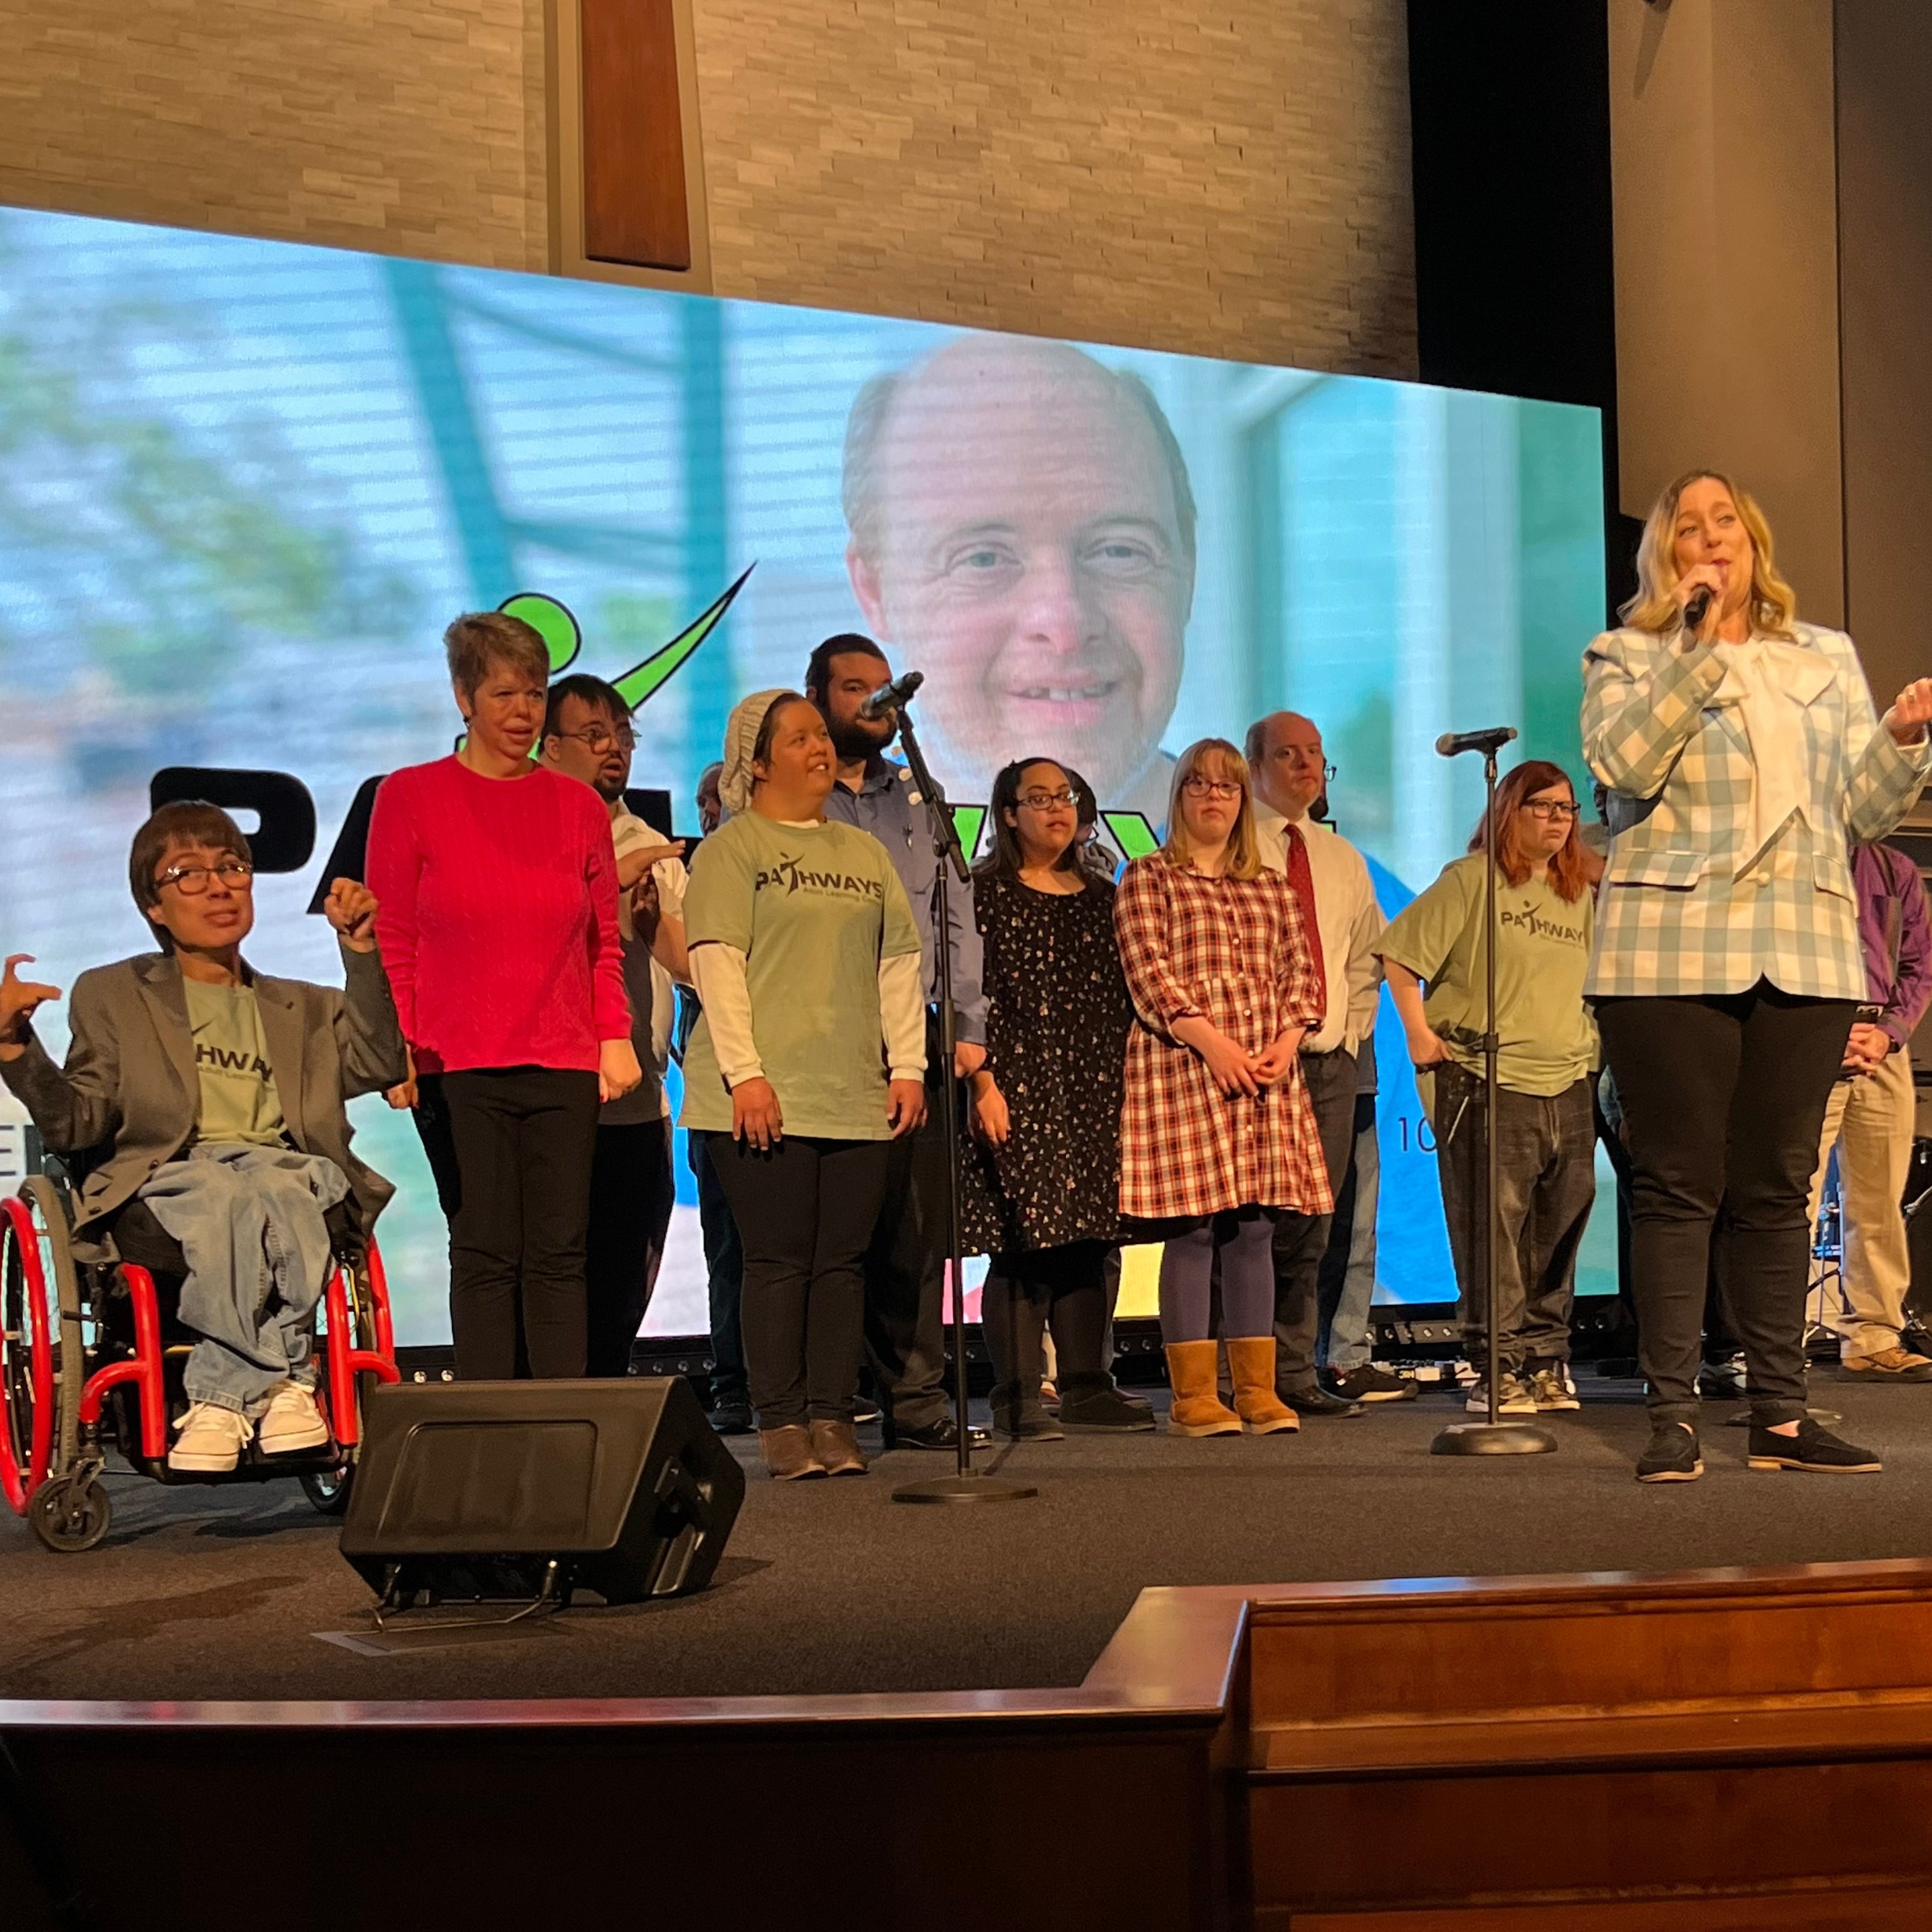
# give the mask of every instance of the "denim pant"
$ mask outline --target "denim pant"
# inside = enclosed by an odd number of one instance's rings
[[[180,1294],[180,1320],[200,1337],[188,1361],[184,1384],[188,1399],[256,1416],[280,1384],[291,1379],[310,1386],[314,1315],[326,1284],[332,1252],[325,1215],[349,1190],[344,1172],[328,1159],[280,1148],[203,1143],[158,1168],[138,1191],[158,1222],[181,1246],[189,1271]]]
[[[1856,1010],[1852,1002],[1793,996],[1762,980],[1743,994],[1617,998],[1596,1002],[1597,1021],[1628,1125],[1632,1167],[1633,1282],[1649,1408],[1654,1420],[1696,1422],[1700,1333],[1714,1270],[1725,1312],[1747,1358],[1748,1395],[1754,1420],[1768,1426],[1802,1419],[1806,1412],[1806,1365],[1803,1343],[1811,1232],[1806,1209],[1826,1106]]]
[[[1594,1197],[1594,1128],[1591,1082],[1586,1078],[1556,1096],[1540,1096],[1499,1088],[1497,1128],[1498,1234],[1496,1318],[1500,1369],[1520,1373],[1527,1360],[1568,1360],[1576,1259]],[[1484,1087],[1481,1077],[1458,1065],[1436,1070],[1432,1115],[1446,1221],[1460,1292],[1462,1325],[1471,1360],[1480,1360],[1487,1342],[1483,1312],[1485,1226]]]
[[[1311,1215],[1282,1210],[1274,1222],[1274,1250],[1276,1299],[1273,1329],[1276,1343],[1276,1382],[1280,1391],[1300,1394],[1315,1387],[1321,1322],[1318,1274],[1331,1235],[1334,1214]],[[1304,1053],[1299,1065],[1318,1136],[1332,1198],[1341,1192],[1352,1144],[1358,1065],[1354,1054],[1338,1049],[1323,1054]]]
[[[1368,1364],[1373,1358],[1370,1334],[1377,1257],[1376,1224],[1379,1186],[1379,1160],[1376,1094],[1365,1091],[1356,1096],[1354,1142],[1350,1170],[1336,1199],[1329,1248],[1324,1256],[1318,1280],[1321,1322],[1319,1360],[1322,1366],[1339,1373]]]

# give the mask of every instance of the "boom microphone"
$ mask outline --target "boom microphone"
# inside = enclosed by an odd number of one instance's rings
[[[860,703],[856,717],[871,722],[894,712],[909,700],[925,681],[923,674],[910,670],[891,682],[875,689]]]
[[[1516,740],[1519,734],[1515,727],[1499,726],[1470,732],[1444,734],[1436,739],[1435,748],[1438,754],[1450,758],[1468,751],[1478,751],[1490,754],[1503,746]]]
[[[1699,586],[1686,602],[1682,614],[1682,627],[1685,632],[1694,634],[1700,628],[1715,594],[1709,586]]]

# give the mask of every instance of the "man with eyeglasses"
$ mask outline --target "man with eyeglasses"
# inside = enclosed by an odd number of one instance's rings
[[[572,674],[549,686],[540,752],[542,762],[593,788],[609,811],[618,870],[622,970],[632,1011],[632,1043],[644,1076],[633,1090],[601,1106],[593,1156],[586,1265],[587,1374],[596,1378],[626,1376],[664,1250],[675,1196],[664,1083],[675,1013],[674,977],[688,980],[682,914],[686,876],[681,842],[668,842],[629,809],[625,799],[635,744],[629,708],[613,686],[589,674]]]
[[[824,640],[810,654],[802,688],[824,716],[837,759],[837,778],[824,806],[827,818],[868,832],[884,845],[906,892],[920,934],[928,1000],[927,1124],[892,1142],[886,1198],[866,1264],[866,1349],[883,1401],[886,1446],[949,1452],[957,1448],[956,1427],[946,1387],[943,1298],[947,1248],[946,1164],[943,1108],[985,1062],[985,1003],[980,991],[981,944],[969,889],[955,884],[949,895],[950,946],[958,1036],[950,1079],[937,1050],[937,996],[940,952],[932,926],[937,865],[924,806],[907,767],[884,755],[898,728],[893,713],[872,720],[860,716],[865,698],[893,676],[880,646],[861,634],[844,632]]]
[[[75,1210],[73,1251],[84,1262],[125,1262],[180,1280],[179,1321],[196,1336],[183,1377],[188,1404],[167,1460],[172,1470],[205,1476],[234,1470],[243,1456],[332,1455],[330,1430],[314,1397],[313,1330],[336,1238],[363,1240],[394,1189],[351,1153],[346,1102],[393,1086],[406,1077],[406,1054],[374,934],[375,896],[349,879],[334,880],[323,908],[339,941],[346,981],[342,990],[257,974],[240,950],[254,926],[254,868],[248,841],[226,814],[206,803],[182,801],[159,808],[135,834],[128,866],[131,895],[161,950],[82,973],[73,987],[65,1065],[57,1067],[33,1034],[32,1015],[59,989],[17,977],[28,956],[9,957],[0,976],[0,1078],[24,1104],[50,1149],[86,1170]]]
[[[1355,1137],[1358,1083],[1358,1052],[1373,1033],[1382,970],[1372,948],[1384,925],[1362,854],[1312,814],[1333,776],[1316,724],[1299,712],[1280,712],[1256,721],[1246,735],[1258,836],[1264,863],[1286,874],[1300,901],[1305,925],[1316,939],[1326,1004],[1324,1021],[1303,1038],[1300,1066],[1319,1133],[1333,1196],[1342,1198]],[[1336,1380],[1334,1392],[1322,1387],[1318,1372],[1324,1322],[1318,1280],[1334,1216],[1282,1214],[1275,1228],[1276,1383],[1280,1398],[1306,1417],[1360,1414],[1362,1402],[1402,1400],[1416,1393],[1413,1382],[1375,1367],[1369,1354],[1367,1308],[1328,1310],[1328,1358]]]

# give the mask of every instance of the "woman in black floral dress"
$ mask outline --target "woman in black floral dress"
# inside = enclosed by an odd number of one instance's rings
[[[992,1257],[982,1296],[982,1322],[999,1378],[992,1397],[995,1426],[1006,1436],[1048,1440],[1069,1430],[1144,1430],[1154,1426],[1149,1409],[1121,1396],[1105,1366],[1108,1255],[1119,1238],[1119,1123],[1126,1045],[1133,1017],[1112,928],[1113,885],[1079,862],[1077,799],[1084,782],[1051,760],[1010,764],[996,778],[990,809],[994,848],[976,869],[974,905],[984,944],[987,1062],[971,1082],[973,1142],[964,1162],[962,1201],[966,1250]],[[1058,1426],[1040,1404],[1042,1337],[1050,1322],[1058,1356],[1061,1400]]]

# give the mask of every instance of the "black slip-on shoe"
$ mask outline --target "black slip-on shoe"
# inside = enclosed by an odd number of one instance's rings
[[[1689,1482],[1701,1478],[1704,1470],[1696,1431],[1688,1424],[1667,1420],[1654,1424],[1650,1442],[1636,1465],[1636,1479],[1643,1483]]]
[[[924,1425],[909,1425],[889,1421],[884,1442],[886,1448],[956,1453],[959,1439],[956,1419],[948,1414]],[[976,1449],[987,1447],[991,1441],[987,1431],[974,1424],[969,1430],[969,1448]]]
[[[1790,1469],[1817,1473],[1876,1473],[1882,1470],[1882,1460],[1874,1451],[1844,1441],[1808,1417],[1798,1423],[1796,1436],[1779,1435],[1767,1426],[1752,1425],[1748,1447],[1749,1467],[1756,1472]]]
[[[1068,1432],[1148,1432],[1156,1426],[1150,1405],[1128,1399],[1118,1389],[1111,1386],[1088,1390],[1070,1387],[1063,1391],[1059,1411],[1059,1423]]]

